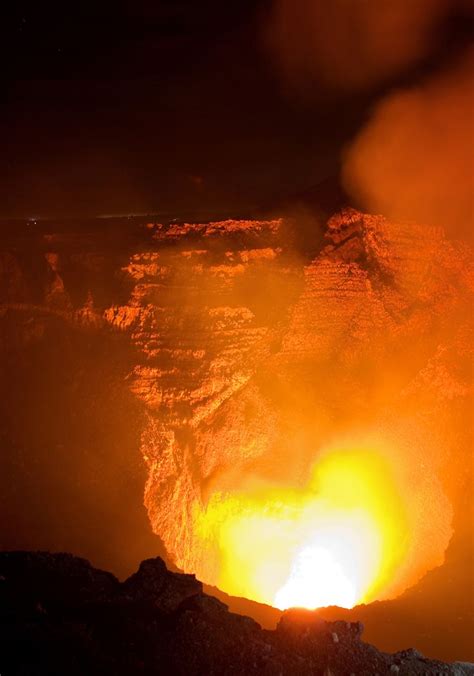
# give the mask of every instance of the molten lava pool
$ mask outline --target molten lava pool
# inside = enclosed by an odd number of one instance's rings
[[[331,452],[313,468],[311,480],[303,489],[256,487],[250,491],[229,494],[215,493],[204,511],[196,515],[197,533],[204,546],[220,551],[220,574],[215,583],[229,594],[246,597],[284,609],[295,606],[311,608],[333,605],[349,608],[359,603],[371,600],[394,578],[394,573],[405,555],[409,538],[406,508],[387,461],[373,451],[358,450]]]

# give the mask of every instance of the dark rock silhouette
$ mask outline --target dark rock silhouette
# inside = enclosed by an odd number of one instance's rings
[[[391,655],[382,652],[361,640],[362,624],[342,621],[326,622],[312,611],[290,610],[283,615],[275,631],[264,630],[252,619],[229,612],[226,605],[203,592],[201,583],[193,576],[169,572],[160,557],[142,562],[138,571],[121,584],[112,574],[93,568],[86,560],[67,554],[20,552],[2,552],[0,556],[0,673],[5,676],[16,674],[26,675],[133,674],[299,674],[303,675],[396,674],[404,675],[429,674],[457,675],[474,674],[474,665],[457,663],[449,664],[426,659],[418,651],[408,650]]]

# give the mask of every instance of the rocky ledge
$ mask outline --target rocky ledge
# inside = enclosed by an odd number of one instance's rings
[[[275,631],[264,630],[253,619],[228,612],[227,606],[203,592],[201,583],[193,576],[170,572],[161,558],[143,560],[137,572],[122,583],[110,573],[96,569],[86,560],[67,554],[4,552],[0,554],[0,673],[4,676],[15,674],[28,675],[137,674],[193,674],[343,675],[396,674],[403,675],[432,674],[455,675],[474,674],[474,665],[459,662],[450,664],[427,659],[413,649],[391,654],[384,653],[361,640],[363,628],[361,623],[325,622],[313,611],[294,610],[284,613]]]

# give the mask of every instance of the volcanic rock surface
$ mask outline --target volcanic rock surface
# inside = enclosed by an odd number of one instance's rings
[[[124,272],[134,284],[128,303],[105,311],[105,320],[129,333],[138,357],[130,378],[131,389],[145,405],[150,417],[142,437],[142,451],[149,469],[144,499],[153,527],[180,568],[197,573],[206,582],[219,585],[219,552],[196,535],[195,514],[204,511],[213,493],[230,493],[256,481],[295,487],[304,485],[310,468],[325,448],[341,439],[388,441],[398,450],[397,464],[405,483],[413,540],[405,561],[382,598],[397,596],[433,567],[441,564],[452,533],[453,506],[459,514],[463,509],[463,486],[469,482],[472,334],[469,318],[473,284],[471,254],[464,244],[448,241],[441,229],[412,223],[396,224],[348,208],[329,221],[325,238],[318,251],[295,252],[288,243],[288,224],[282,219],[270,221],[239,221],[173,226],[149,226],[157,249],[132,256]]]
[[[253,619],[230,613],[223,603],[203,593],[201,584],[194,576],[170,573],[160,558],[143,561],[136,573],[121,583],[111,574],[94,568],[85,560],[65,554],[5,552],[0,554],[0,672],[6,675],[55,675],[110,674],[119,675],[154,674],[247,674],[355,675],[396,674],[408,676],[434,674],[461,676],[474,673],[474,665],[445,663],[426,659],[415,650],[405,650],[392,655],[383,653],[360,639],[363,629],[360,623],[326,622],[310,611],[291,611],[284,614],[275,631],[263,630]]]
[[[142,511],[143,489],[150,523],[179,567],[217,586],[220,556],[214,547],[205,547],[195,531],[194,517],[217,491],[225,494],[259,481],[295,487],[305,484],[310,468],[326,445],[348,437],[395,438],[413,520],[414,543],[404,567],[385,596],[394,597],[432,568],[441,565],[451,536],[444,576],[430,577],[408,603],[397,624],[404,627],[415,607],[424,608],[416,625],[416,647],[435,651],[442,643],[447,615],[453,632],[443,654],[466,657],[473,617],[464,575],[473,562],[469,559],[472,420],[472,253],[466,244],[448,240],[441,229],[408,223],[400,224],[347,209],[332,218],[323,232],[316,222],[305,230],[315,234],[303,243],[292,235],[300,226],[298,219],[232,220],[213,223],[150,224],[140,229],[49,229],[8,231],[0,255],[0,347],[2,351],[2,502],[5,519],[3,547],[23,547],[19,532],[43,533],[48,548],[93,553],[103,566],[130,571],[134,561],[156,551],[160,542],[147,533]],[[371,627],[371,640],[400,643],[396,630],[386,631],[393,617],[387,609],[387,625]],[[460,590],[452,609],[453,588]]]

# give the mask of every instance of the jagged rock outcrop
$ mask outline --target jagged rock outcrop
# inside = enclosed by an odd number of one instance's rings
[[[234,675],[264,674],[288,676],[391,675],[410,676],[434,674],[461,676],[474,673],[474,665],[450,664],[426,659],[415,650],[407,650],[391,656],[361,641],[362,627],[359,623],[325,622],[312,611],[290,611],[284,614],[275,632],[264,630],[252,619],[230,613],[223,603],[203,593],[201,584],[192,576],[169,572],[160,558],[144,561],[137,572],[121,584],[112,574],[95,569],[86,561],[67,554],[0,552],[0,672],[6,676],[21,675],[92,675],[134,676],[139,674]]]

